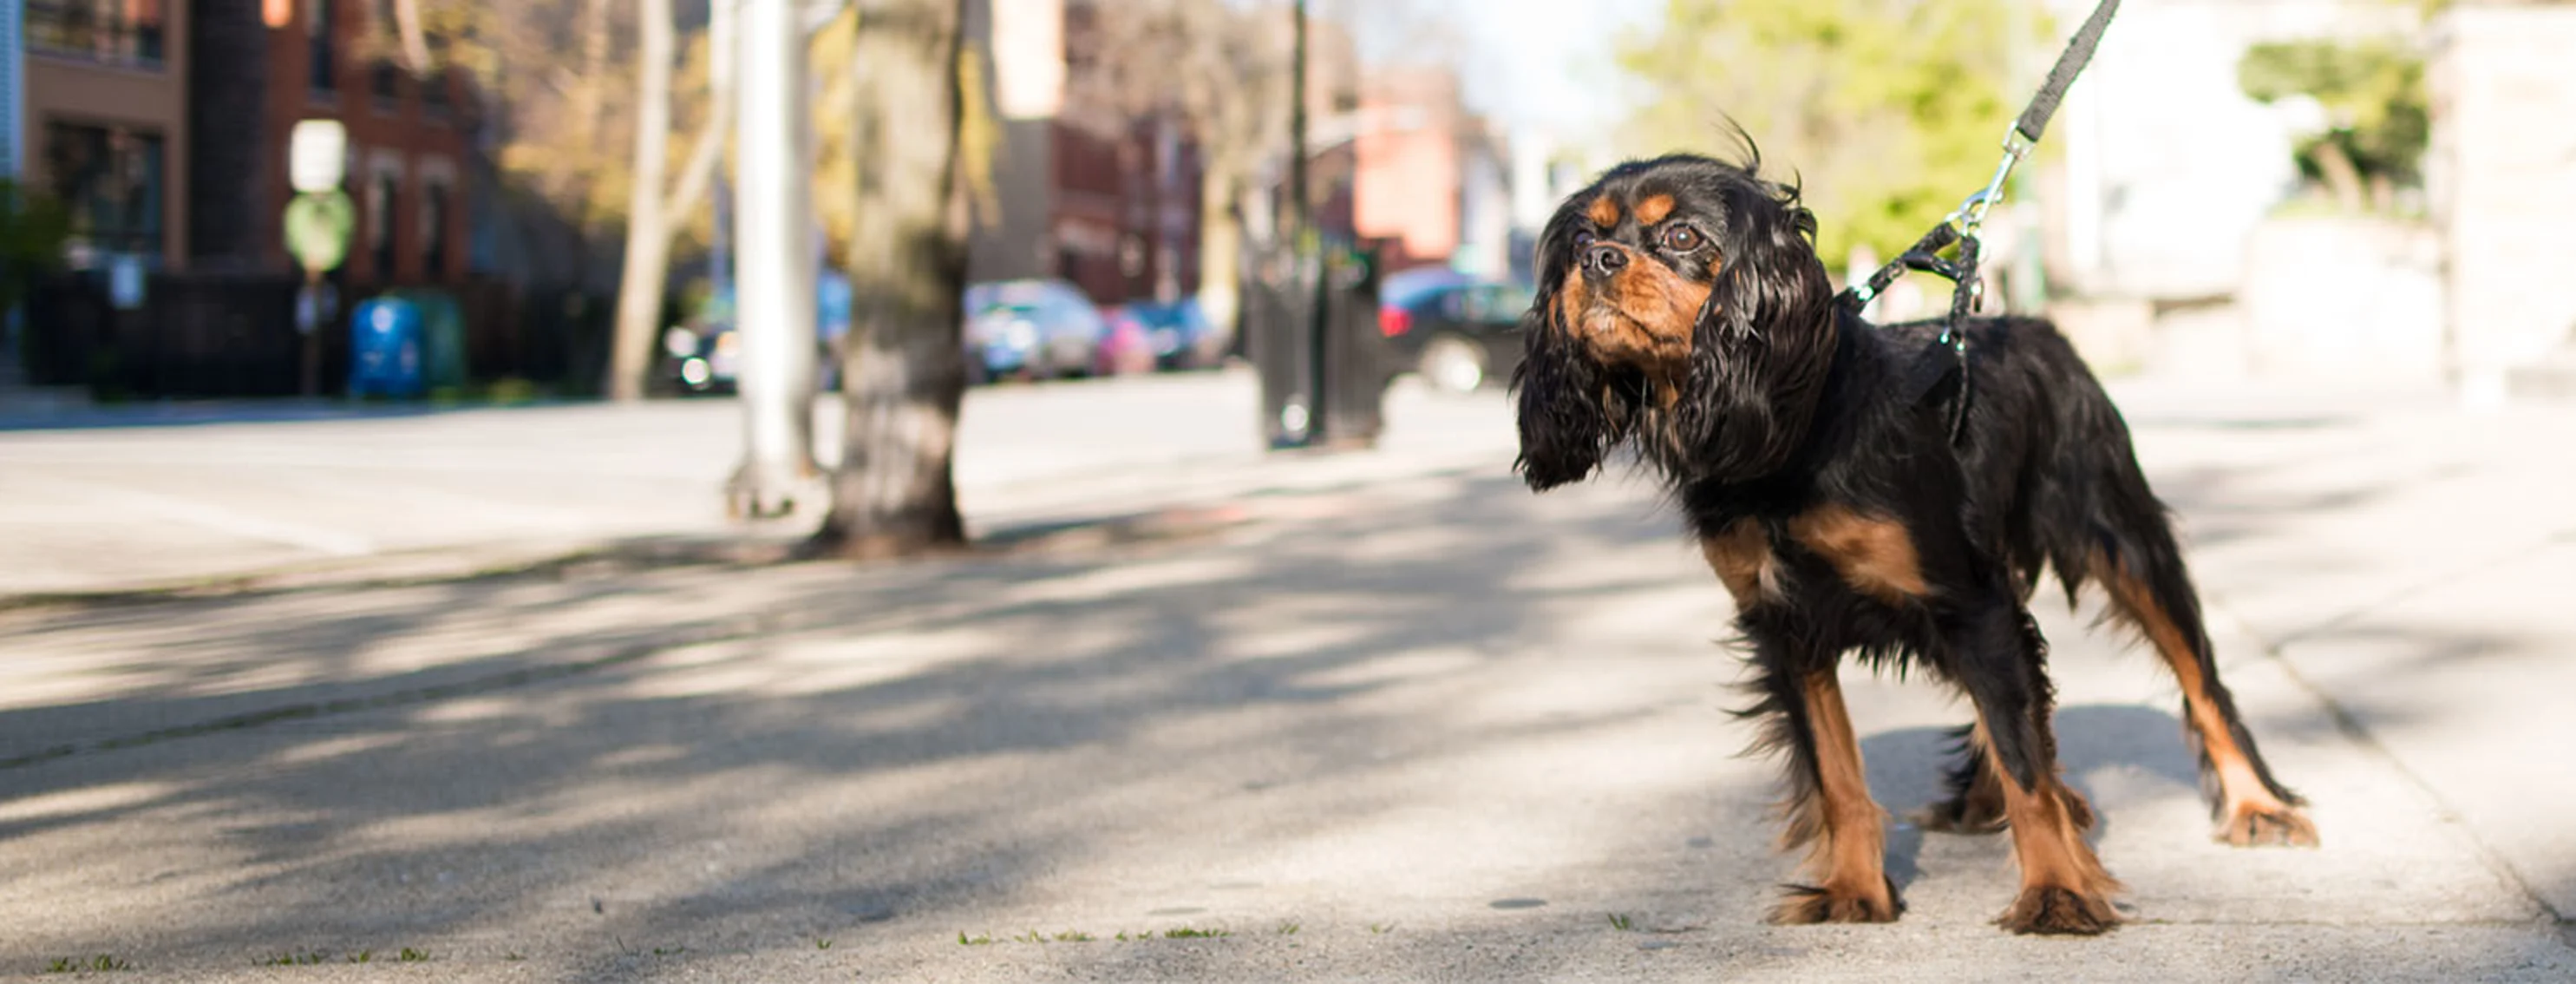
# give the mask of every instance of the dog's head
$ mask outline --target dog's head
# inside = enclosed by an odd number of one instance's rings
[[[1796,189],[1763,179],[1749,144],[1744,165],[1683,154],[1622,164],[1565,201],[1537,243],[1537,297],[1522,323],[1528,354],[1514,375],[1521,446],[1518,468],[1532,488],[1542,490],[1588,477],[1611,450],[1635,436],[1645,457],[1676,478],[1741,480],[1778,469],[1803,436],[1836,344],[1831,282],[1813,249],[1814,218],[1798,205]]]

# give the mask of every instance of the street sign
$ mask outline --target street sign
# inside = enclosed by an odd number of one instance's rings
[[[287,248],[308,274],[317,276],[338,266],[345,258],[356,220],[355,206],[347,194],[334,187],[322,192],[298,195],[289,202],[285,216],[285,237]]]
[[[306,119],[296,123],[291,132],[290,145],[290,181],[296,192],[319,193],[339,188],[346,171],[347,141],[346,129],[339,121],[328,119]]]

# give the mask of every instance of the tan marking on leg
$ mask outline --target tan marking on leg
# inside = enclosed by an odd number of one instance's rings
[[[1661,222],[1674,210],[1675,202],[1672,196],[1665,194],[1657,194],[1646,197],[1637,203],[1634,213],[1640,225],[1651,226]]]
[[[1807,676],[1801,689],[1818,772],[1817,803],[1812,808],[1820,815],[1823,831],[1804,865],[1820,878],[1816,891],[1796,891],[1774,914],[1774,921],[1788,923],[1893,921],[1901,911],[1884,872],[1885,833],[1883,812],[1868,793],[1864,764],[1835,671],[1829,670]]]
[[[1853,589],[1888,604],[1899,604],[1926,596],[1930,589],[1920,569],[1916,550],[1906,527],[1892,520],[1865,516],[1845,506],[1827,504],[1793,517],[1788,526],[1793,539],[1831,564]]]
[[[2283,801],[2267,787],[2221,713],[2190,642],[2145,584],[2105,560],[2096,558],[2095,578],[2109,590],[2116,607],[2147,637],[2176,678],[2183,695],[2189,726],[2197,737],[2220,787],[2219,822],[2214,838],[2242,846],[2266,841],[2313,847],[2319,842],[2314,826],[2295,805]]]
[[[2039,790],[2024,789],[2006,769],[1987,737],[1985,722],[1980,718],[1977,744],[1989,750],[1985,760],[2004,798],[2005,812],[2022,876],[2022,886],[2016,900],[1997,921],[2015,933],[2091,935],[2106,931],[2122,921],[2108,899],[2122,887],[2103,867],[2080,831],[2070,804],[2075,794],[2064,788],[2054,761],[2044,763]]]
[[[1776,563],[1761,525],[1752,519],[1739,520],[1718,535],[1701,539],[1701,545],[1707,562],[1733,598],[1739,611],[1751,608],[1760,601],[1777,598],[1780,594],[1775,571]]]
[[[1608,193],[1595,198],[1587,210],[1587,215],[1598,227],[1606,229],[1616,225],[1620,221],[1621,210],[1617,202]]]

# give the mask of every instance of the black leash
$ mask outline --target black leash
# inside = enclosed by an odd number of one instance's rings
[[[2002,198],[2010,173],[2035,148],[2068,89],[2090,60],[2120,1],[2102,0],[2056,61],[2041,88],[2008,131],[2002,145],[2004,156],[1987,185],[1969,198],[1913,246],[1872,275],[1864,284],[1846,289],[1838,299],[1856,313],[1910,269],[1931,272],[1955,283],[1951,307],[1939,341],[1954,356],[1951,369],[1959,375],[1951,406],[1950,437],[1954,446],[1964,439],[1964,424],[1971,393],[1965,322],[1981,296],[1979,230],[1988,211]],[[1945,260],[1939,254],[1956,245],[1954,258]],[[1941,380],[1937,377],[1925,390],[1937,389]]]

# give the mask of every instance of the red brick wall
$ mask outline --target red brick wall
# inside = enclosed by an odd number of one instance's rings
[[[293,124],[302,119],[339,119],[348,130],[352,161],[344,186],[358,206],[359,223],[343,273],[357,287],[463,281],[469,230],[469,88],[453,70],[418,79],[396,69],[391,100],[378,98],[369,36],[374,0],[295,0],[294,17],[286,26],[269,31],[268,139],[275,166],[266,170],[264,196],[269,214],[280,214],[291,192],[286,165]],[[424,248],[423,209],[432,180],[447,187],[441,272],[434,273]],[[381,167],[393,177],[390,215],[391,265],[381,263],[371,245],[379,235],[368,183]],[[331,29],[329,91],[313,85],[312,17],[325,4]],[[289,263],[279,230],[267,232],[269,251],[281,263]],[[445,92],[449,109],[433,110],[422,96],[433,85]]]

